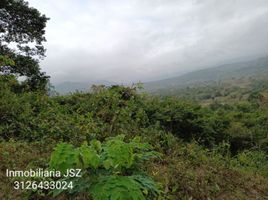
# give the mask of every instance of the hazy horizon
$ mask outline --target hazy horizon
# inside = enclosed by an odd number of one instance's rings
[[[156,0],[144,1],[140,0],[116,1],[107,0],[101,1],[94,0],[86,2],[82,1],[61,0],[57,1],[47,0],[40,1],[36,0],[29,0],[30,5],[36,8],[43,14],[50,18],[46,30],[47,43],[44,44],[47,49],[46,57],[41,63],[42,70],[46,71],[51,77],[51,81],[55,84],[66,81],[79,82],[103,80],[122,83],[142,81],[143,82],[171,77],[187,72],[232,62],[238,62],[268,55],[268,42],[267,38],[268,32],[268,2],[264,0],[251,1],[247,0],[216,1],[210,0],[199,1],[173,0],[168,1]]]

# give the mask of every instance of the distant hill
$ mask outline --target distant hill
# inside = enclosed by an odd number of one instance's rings
[[[183,75],[172,78],[144,83],[144,89],[150,93],[163,94],[173,94],[168,91],[172,91],[184,88],[188,86],[193,86],[195,85],[200,86],[221,81],[234,79],[238,79],[244,77],[249,77],[268,72],[268,56],[260,58],[249,61],[227,64],[219,66],[196,71],[191,72]],[[114,82],[105,81],[85,82],[70,82],[64,82],[55,85],[55,90],[61,94],[67,94],[71,92],[80,91],[88,91],[93,84],[100,85],[104,85],[108,86],[118,84]]]
[[[94,82],[63,82],[55,85],[55,90],[60,94],[66,94],[77,91],[81,91],[83,92],[85,91],[89,91],[91,87],[93,84],[98,85],[104,85],[108,86],[116,84],[115,82],[103,81],[96,81]]]
[[[192,72],[176,77],[158,81],[144,83],[145,90],[154,93],[158,93],[158,91],[178,89],[178,88],[182,88],[187,86],[205,84],[209,82],[213,82],[218,81],[230,79],[237,79],[243,77],[248,77],[253,76],[257,74],[261,74],[268,71],[268,56],[245,62],[242,62],[227,64],[211,68],[209,68]]]

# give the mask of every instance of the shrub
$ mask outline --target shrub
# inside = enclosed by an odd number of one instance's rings
[[[75,148],[73,145],[66,143],[59,143],[52,154],[50,162],[50,168],[65,173],[67,169],[81,168],[83,172],[82,178],[66,178],[74,182],[74,188],[67,193],[74,195],[83,194],[88,194],[93,197],[94,200],[134,199],[141,200],[156,197],[160,194],[159,186],[141,170],[143,168],[142,164],[147,160],[158,157],[159,153],[151,150],[151,146],[149,144],[140,142],[140,138],[137,137],[129,142],[124,142],[124,135],[120,135],[109,139],[102,143],[97,140],[92,140],[89,145],[85,143],[79,147]],[[52,195],[56,196],[64,192],[63,190],[54,190]]]

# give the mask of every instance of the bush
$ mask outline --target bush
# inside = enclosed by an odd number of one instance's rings
[[[90,146],[85,143],[81,146],[76,148],[70,144],[66,143],[62,143],[58,144],[51,156],[50,164],[50,168],[65,173],[67,169],[81,168],[83,172],[83,176],[81,178],[69,179],[74,181],[74,189],[67,192],[73,195],[77,195],[81,193],[88,194],[93,197],[94,200],[133,199],[141,200],[153,197],[157,197],[160,193],[158,185],[141,170],[143,162],[150,159],[158,157],[158,153],[151,150],[151,146],[146,143],[141,143],[139,138],[135,138],[127,143],[123,141],[124,137],[121,135],[113,138],[110,138],[103,143],[96,140],[91,141]],[[56,196],[65,191],[54,190],[52,195]]]

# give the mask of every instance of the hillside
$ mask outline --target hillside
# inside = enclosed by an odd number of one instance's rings
[[[184,100],[174,97],[167,97],[163,98],[137,93],[136,88],[118,86],[106,87],[102,86],[96,87],[89,93],[76,93],[68,95],[51,97],[44,93],[25,91],[17,93],[20,83],[13,77],[0,76],[0,109],[1,113],[0,132],[0,199],[77,199],[81,200],[104,199],[139,199],[189,199],[248,200],[265,199],[268,195],[267,120],[268,112],[267,104],[255,97],[251,100],[239,101],[233,104],[212,104],[206,107],[188,100]],[[12,177],[6,177],[6,169],[26,170],[39,168],[65,171],[77,167],[82,169],[83,173],[82,177],[54,178],[43,178],[47,181],[56,180],[62,181],[68,180],[75,186],[66,190],[51,189],[47,190],[42,189],[42,185],[36,189],[22,190],[13,190],[14,181]],[[44,179],[22,177],[20,181],[39,181]]]
[[[176,77],[168,79],[157,81],[144,83],[144,87],[147,92],[157,93],[161,90],[162,91],[166,90],[167,91],[194,85],[207,84],[207,82],[216,82],[228,79],[238,79],[242,77],[248,77],[253,76],[257,74],[261,74],[268,71],[268,56],[260,58],[251,61],[227,64],[215,67],[192,72]]]
[[[260,58],[261,55],[268,55],[267,34],[268,2],[243,1],[105,1],[1,0],[0,5],[0,200],[268,200],[268,56]],[[223,65],[192,72],[176,77],[179,72],[189,72],[190,66],[200,70],[202,63],[225,63]],[[144,91],[142,82],[130,84],[131,80],[147,80]],[[126,85],[110,82],[105,80],[124,80]],[[148,82],[154,77],[159,77],[166,80]],[[243,62],[227,63],[231,61],[239,61],[248,56]],[[260,57],[250,61],[253,55]],[[46,32],[50,38],[47,44]],[[176,68],[179,62],[183,65]]]
[[[221,81],[214,81],[204,82],[201,84],[195,84],[187,86],[168,89],[160,89],[155,92],[154,95],[171,96],[175,96],[183,99],[196,101],[202,104],[202,105],[206,105],[210,104],[214,102],[231,104],[236,103],[243,101],[251,100],[254,98],[259,98],[263,101],[267,101],[266,95],[268,92],[268,72],[264,73],[251,76],[246,76],[239,78],[226,79]]]

